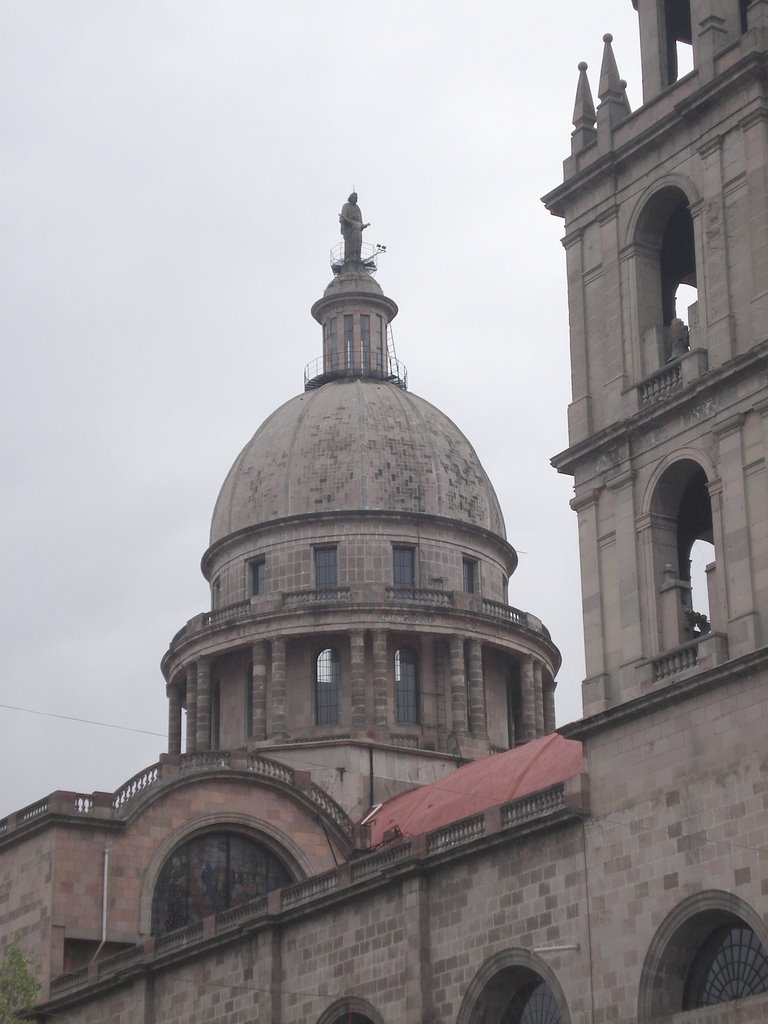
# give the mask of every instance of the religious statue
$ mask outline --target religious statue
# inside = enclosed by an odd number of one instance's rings
[[[360,261],[361,257],[362,235],[363,230],[371,225],[362,222],[361,210],[357,204],[358,194],[354,192],[349,195],[348,200],[343,206],[339,216],[341,233],[344,239],[344,262],[353,261]]]

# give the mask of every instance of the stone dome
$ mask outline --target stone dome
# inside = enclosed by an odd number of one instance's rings
[[[386,381],[367,378],[341,378],[292,398],[269,416],[238,456],[221,489],[212,518],[211,545],[236,532],[285,517],[342,511],[375,510],[442,516],[485,529],[506,539],[503,516],[492,485],[469,441],[449,418],[425,400]]]

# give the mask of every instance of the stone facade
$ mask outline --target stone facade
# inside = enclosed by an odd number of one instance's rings
[[[554,463],[574,476],[580,539],[588,676],[584,683],[585,718],[552,735],[557,651],[539,618],[506,605],[506,582],[516,563],[494,494],[470,445],[447,418],[404,391],[405,370],[385,357],[386,326],[398,310],[371,277],[371,256],[338,259],[336,277],[312,311],[323,328],[323,358],[307,376],[307,391],[270,418],[236,461],[217,504],[205,567],[214,605],[178,631],[163,661],[169,700],[169,754],[113,794],[55,794],[0,823],[0,941],[16,935],[43,984],[37,1019],[82,1024],[202,1024],[206,1021],[338,1024],[651,1024],[754,1024],[768,1019],[768,760],[763,731],[768,712],[766,398],[768,259],[768,0],[637,0],[645,105],[632,114],[607,35],[595,111],[585,64],[580,66],[572,144],[563,182],[544,202],[565,220],[573,370],[570,446]],[[698,544],[712,545],[704,589],[689,565]],[[678,55],[688,45],[695,71],[679,76]],[[272,855],[282,863],[279,886],[266,881]],[[249,900],[223,898],[251,885]],[[238,861],[229,840],[251,851]]]

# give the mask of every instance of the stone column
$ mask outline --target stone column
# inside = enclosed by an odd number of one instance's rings
[[[197,749],[197,679],[198,675],[196,662],[192,662],[187,665],[186,676],[186,700],[187,714],[186,737],[186,753],[195,753]]]
[[[445,741],[445,734],[447,730],[446,709],[445,674],[446,668],[444,642],[437,640],[433,640],[433,676],[435,684],[436,713],[435,717],[438,731],[442,738],[441,743]]]
[[[453,635],[450,639],[450,667],[452,722],[452,731],[457,732],[467,731],[465,668],[464,655],[464,640],[459,636]]]
[[[211,663],[209,658],[200,658],[197,663],[197,711],[196,746],[197,752],[208,751],[211,745],[210,724],[211,696]]]
[[[486,705],[482,661],[482,647],[480,641],[472,638],[469,642],[469,683],[470,705],[470,731],[475,736],[485,738],[487,734]]]
[[[765,337],[768,320],[768,290],[765,285],[768,278],[768,113],[761,107],[750,111],[741,123],[744,137],[747,195],[746,207],[749,211],[747,222],[751,244],[750,258],[746,262],[752,277],[750,306],[751,322],[751,340],[758,341]],[[753,0],[748,9],[750,23],[761,9],[768,21],[768,7],[763,3],[758,4]]]
[[[544,680],[543,689],[544,734],[549,734],[555,731],[556,727],[555,688],[554,680],[547,676]]]
[[[724,581],[727,598],[729,652],[731,657],[738,657],[755,650],[758,644],[758,628],[754,602],[749,513],[746,488],[742,431],[743,414],[735,414],[713,430],[719,442],[719,466],[722,483],[722,512]],[[722,556],[716,545],[716,558]]]
[[[571,331],[572,399],[568,409],[569,436],[572,444],[584,438],[589,434],[592,424],[590,385],[588,377],[588,319],[584,291],[584,238],[581,229],[569,233],[563,241],[566,253],[567,273],[569,285],[568,293],[569,315]]]
[[[524,656],[521,665],[520,683],[522,708],[522,740],[527,741],[536,737],[536,712],[535,689],[533,658]]]
[[[376,729],[386,729],[389,721],[388,710],[388,684],[387,641],[388,635],[385,630],[374,630],[373,635],[373,678],[374,700],[374,725]]]
[[[353,630],[350,635],[350,681],[351,703],[351,725],[353,729],[365,729],[367,722],[367,717],[365,683],[365,633],[361,630]]]
[[[728,236],[724,195],[722,163],[722,137],[718,136],[699,149],[704,171],[704,200],[696,210],[697,220],[701,222],[701,229],[697,234],[698,247],[696,253],[699,320],[701,337],[696,338],[696,329],[691,330],[691,349],[707,347],[711,365],[721,365],[734,355],[733,346],[735,329],[731,321],[732,304],[730,294]],[[706,338],[706,346],[702,343]]]
[[[534,688],[535,710],[535,721],[536,737],[544,735],[544,708],[543,689],[542,666],[540,661],[533,659],[533,666]]]
[[[622,679],[623,686],[622,693],[627,698],[637,696],[632,688],[635,683],[634,663],[642,658],[642,620],[638,582],[639,572],[637,549],[638,540],[635,516],[634,472],[628,469],[611,482],[610,489],[613,495],[615,534],[616,541],[612,551],[615,555],[618,591],[616,605],[613,610],[606,613],[607,619],[614,615],[614,623],[621,632],[621,648],[626,678]]]
[[[286,642],[283,638],[272,639],[271,646],[272,657],[271,672],[271,738],[279,740],[287,739],[286,711]]]
[[[252,720],[251,727],[253,739],[259,741],[266,740],[266,689],[267,657],[266,644],[263,640],[253,644],[252,651]]]
[[[169,704],[168,735],[168,754],[181,754],[181,705],[180,694],[178,685],[174,683],[167,686],[167,693]]]

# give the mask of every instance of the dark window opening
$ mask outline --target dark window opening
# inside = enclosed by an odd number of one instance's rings
[[[337,725],[339,721],[340,687],[340,666],[338,652],[333,648],[328,648],[319,653],[316,659],[315,688],[315,720],[317,725]]]
[[[262,596],[265,592],[265,575],[266,567],[264,558],[260,558],[250,563],[249,568],[250,578],[249,582],[250,592],[250,596]]]
[[[370,315],[362,314],[360,318],[361,334],[361,364],[364,372],[368,372],[370,365]]]
[[[471,1024],[562,1024],[562,1016],[557,999],[551,987],[533,969],[518,967],[503,968],[487,985],[471,1018]]]
[[[500,1024],[559,1024],[562,1020],[559,1007],[549,986],[543,981],[534,981],[517,991],[509,1002],[501,1017]]]
[[[338,584],[337,561],[337,547],[330,547],[316,548],[314,552],[315,568],[315,589],[335,588]]]
[[[523,735],[522,710],[522,704],[520,688],[520,672],[519,665],[513,664],[507,681],[506,694],[506,708],[508,748],[514,748]]]
[[[212,611],[221,607],[221,583],[219,579],[214,581],[212,588],[211,595],[212,605]]]
[[[655,551],[662,589],[668,580],[669,570],[680,583],[679,622],[679,643],[709,631],[710,600],[709,587],[715,571],[713,517],[706,475],[701,467],[691,460],[681,460],[668,468],[658,483],[653,500]]]
[[[350,369],[353,365],[353,316],[349,314],[345,314],[343,319],[344,329],[345,368]]]
[[[696,289],[697,285],[693,224],[687,203],[684,199],[672,213],[668,220],[662,236],[660,258],[660,264],[662,299],[662,313],[664,325],[669,327],[675,318],[687,320],[687,310],[682,308],[678,309],[678,293],[680,285],[685,285],[692,289]],[[689,292],[687,298],[692,299]]]
[[[217,832],[193,838],[174,851],[161,870],[154,890],[152,910],[152,934],[158,936],[201,920],[205,917],[258,898],[270,891],[288,885],[292,880],[287,868],[272,852],[256,841],[239,835]]]
[[[411,587],[415,586],[415,552],[413,547],[395,546],[393,549],[393,582],[395,586],[400,586]]]
[[[748,26],[747,9],[751,0],[739,0],[740,28],[741,33],[746,33],[748,30]]]
[[[650,375],[666,363],[685,354],[690,348],[689,328],[695,328],[697,318],[697,271],[693,221],[686,195],[675,186],[662,190],[652,197],[640,215],[635,236],[637,251],[637,287],[638,321],[642,351],[643,374]]]
[[[667,84],[671,85],[693,68],[692,30],[690,4],[689,0],[667,0],[665,7],[665,22],[667,53]]]
[[[475,593],[477,588],[478,565],[477,560],[465,557],[462,559],[463,577],[463,590],[468,593]]]
[[[418,662],[416,653],[411,648],[402,648],[395,653],[396,718],[398,723],[417,724],[420,722],[418,672]]]
[[[768,956],[759,938],[751,928],[729,924],[716,928],[699,948],[688,971],[684,989],[682,1010],[686,1010],[724,1003],[754,995],[768,992]]]
[[[211,749],[216,750],[220,749],[221,706],[221,689],[219,679],[212,678],[210,686],[210,727]]]

